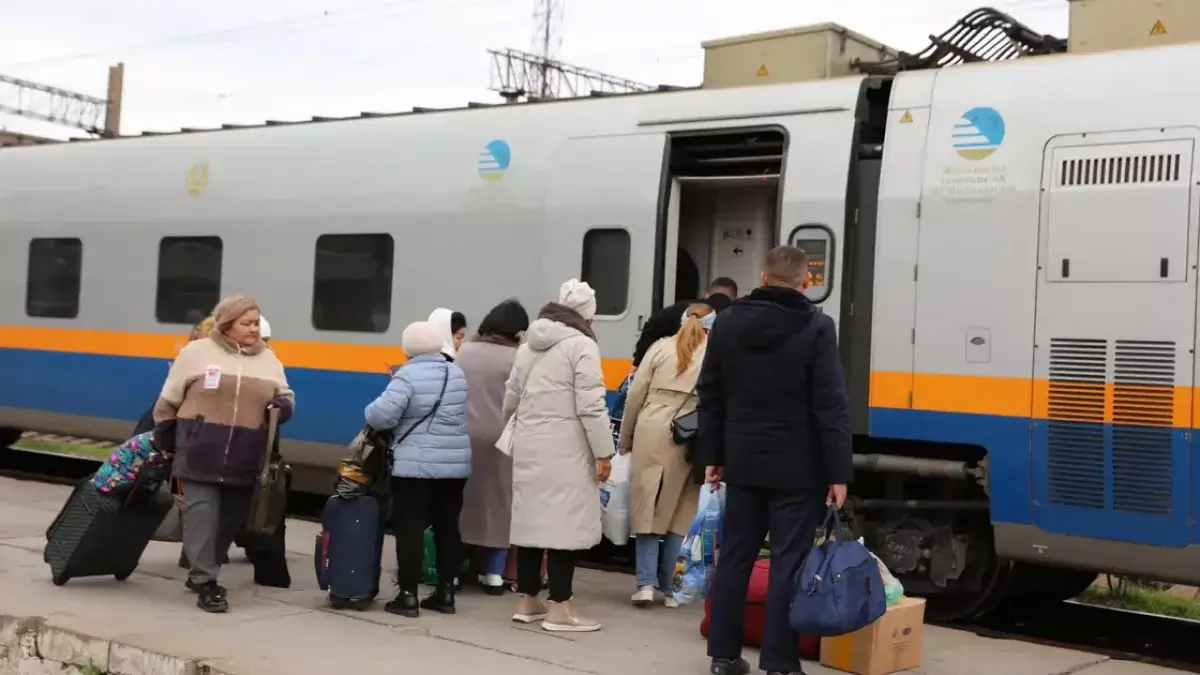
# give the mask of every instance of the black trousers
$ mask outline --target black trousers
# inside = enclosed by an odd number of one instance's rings
[[[708,652],[709,657],[740,658],[744,637],[744,623],[748,586],[754,563],[766,537],[770,534],[770,567],[763,643],[760,651],[759,670],[780,672],[799,672],[798,636],[791,628],[788,618],[794,575],[813,546],[815,533],[825,514],[826,491],[784,492],[727,485],[720,555],[709,594],[711,604]]]
[[[420,583],[425,529],[432,526],[437,552],[438,582],[443,585],[452,585],[462,565],[463,549],[459,527],[459,517],[462,507],[466,479],[425,479],[393,477],[391,482],[392,526],[395,539],[397,562],[397,583],[400,589],[415,593]]]
[[[535,597],[539,595],[542,588],[542,577],[541,572],[543,555],[545,555],[549,590],[549,599],[554,602],[569,602],[573,594],[573,576],[575,571],[577,551],[573,551],[517,547],[517,584],[519,593]]]

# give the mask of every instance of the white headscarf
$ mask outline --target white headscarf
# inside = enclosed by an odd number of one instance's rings
[[[456,357],[456,351],[453,342],[453,333],[451,329],[452,323],[452,310],[440,307],[432,311],[427,320],[437,332],[443,341],[442,353],[451,358]]]

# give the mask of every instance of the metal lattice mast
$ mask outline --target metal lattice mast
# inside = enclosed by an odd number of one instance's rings
[[[14,77],[0,74],[0,113],[4,113],[79,129],[98,136],[113,136],[118,135],[124,67],[122,63],[109,68],[109,98],[100,98]]]
[[[536,0],[533,16],[535,23],[535,30],[533,36],[533,50],[542,60],[541,90],[536,93],[538,98],[550,98],[550,87],[552,63],[556,62],[561,49],[562,37],[563,13],[565,9],[565,0]]]

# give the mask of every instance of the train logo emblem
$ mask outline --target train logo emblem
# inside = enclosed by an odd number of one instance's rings
[[[186,190],[189,196],[199,196],[204,193],[209,183],[209,166],[207,162],[196,162],[187,170],[185,181]]]
[[[977,107],[966,111],[954,126],[952,137],[954,149],[961,158],[974,161],[982,160],[992,155],[1003,143],[1006,132],[1005,120],[998,111],[990,107]]]
[[[478,161],[478,171],[482,179],[493,181],[503,178],[511,163],[511,150],[509,145],[506,141],[497,139],[489,142],[479,156]]]

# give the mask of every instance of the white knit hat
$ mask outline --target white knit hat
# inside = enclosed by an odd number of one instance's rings
[[[427,321],[419,321],[408,324],[402,334],[402,347],[407,356],[411,358],[421,355],[442,352],[443,342],[436,328]]]
[[[561,284],[558,303],[577,311],[585,320],[592,320],[596,314],[597,308],[594,290],[585,282],[573,278]]]

